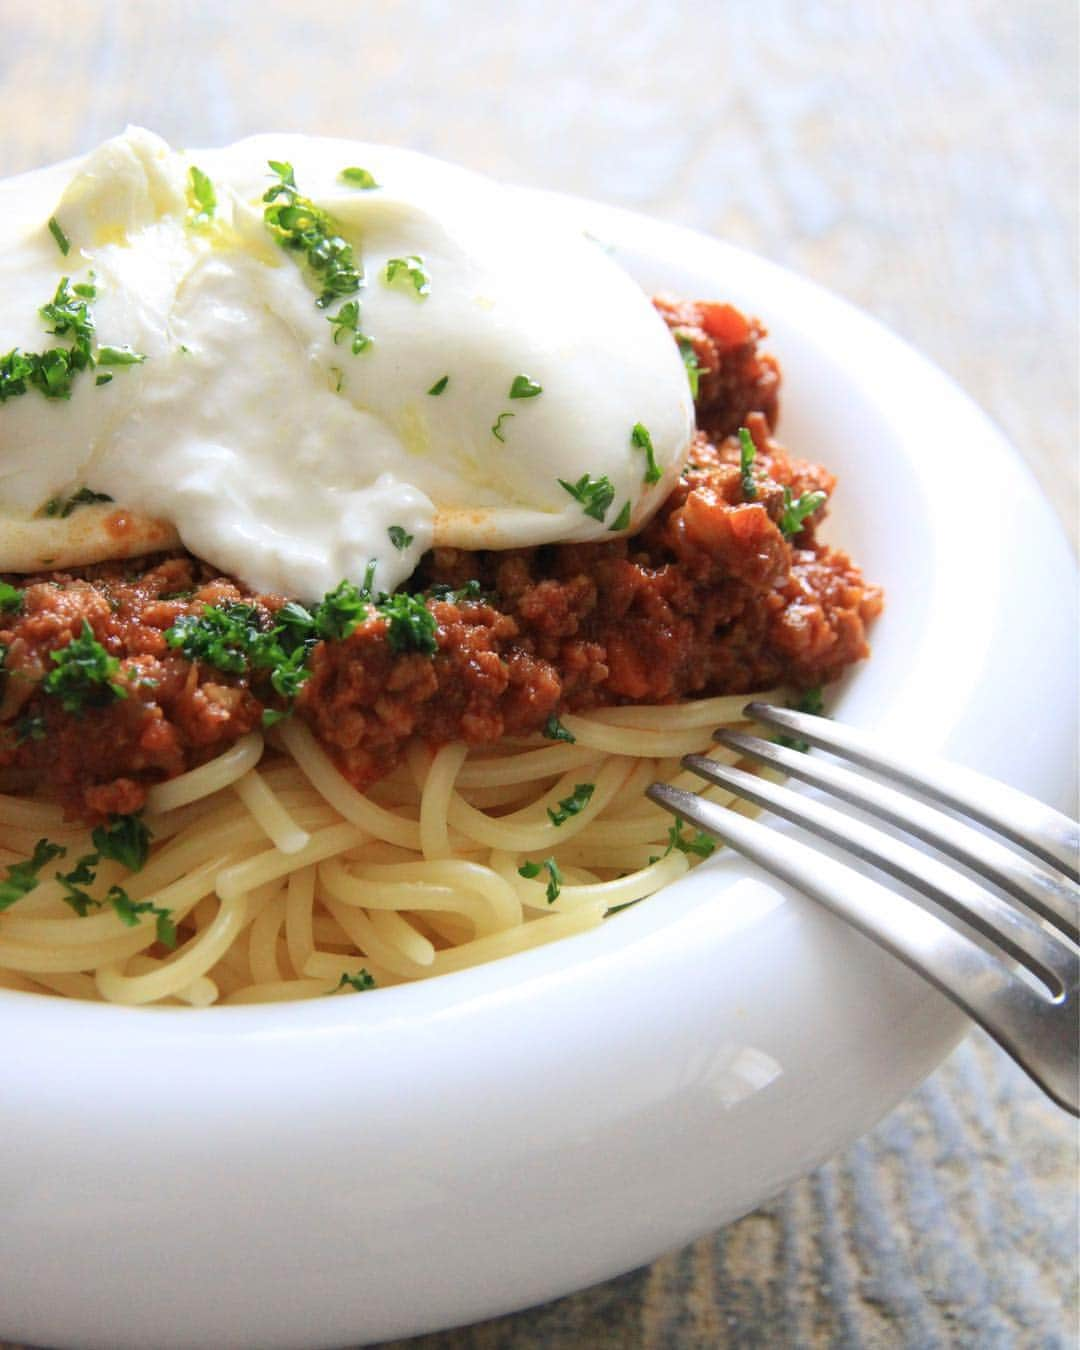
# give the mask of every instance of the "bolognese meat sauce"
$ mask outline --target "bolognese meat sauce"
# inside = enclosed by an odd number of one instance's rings
[[[257,595],[188,555],[172,555],[31,577],[8,577],[0,605],[4,681],[0,712],[0,762],[11,786],[42,786],[59,794],[73,813],[92,818],[139,809],[150,786],[204,762],[285,709],[306,721],[349,779],[361,789],[394,768],[410,738],[483,744],[539,731],[562,711],[759,690],[782,683],[805,688],[832,680],[867,653],[865,627],[881,608],[881,595],[844,553],[818,542],[816,532],[835,481],[824,468],[789,456],[773,438],[780,376],[775,360],[759,351],[764,329],[729,306],[657,300],[697,384],[698,429],[684,477],[646,528],[633,538],[492,552],[434,549],[424,557],[408,588],[429,615],[431,639],[417,646],[394,640],[394,619],[383,606],[366,606],[346,637],[309,643],[302,653],[305,670],[287,690],[238,659],[195,657],[171,636],[208,609],[241,615],[250,631],[270,630],[283,614],[284,598]]]

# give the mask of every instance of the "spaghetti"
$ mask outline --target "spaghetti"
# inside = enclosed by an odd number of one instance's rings
[[[122,883],[129,908],[73,913],[60,880],[50,874],[0,917],[0,987],[116,1003],[206,1006],[320,997],[341,990],[393,985],[448,973],[594,928],[609,914],[680,878],[712,845],[689,837],[642,794],[652,780],[682,783],[679,756],[702,751],[730,763],[736,756],[712,744],[713,729],[740,724],[747,696],[704,698],[675,705],[614,707],[561,718],[569,740],[517,739],[477,752],[456,741],[435,750],[415,740],[400,767],[362,794],[348,782],[300,720],[283,721],[267,738],[251,732],[214,760],[150,789],[145,818],[153,839],[145,866],[133,873],[108,857],[97,866],[96,891]],[[90,836],[47,800],[0,795],[0,863],[19,864],[44,836],[74,856],[91,848]],[[152,917],[166,915],[177,940],[170,951]],[[727,804],[731,796],[714,787],[704,794]]]

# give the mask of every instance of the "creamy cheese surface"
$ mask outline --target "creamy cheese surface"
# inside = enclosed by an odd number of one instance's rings
[[[175,542],[254,587],[311,599],[375,566],[375,585],[389,591],[403,582],[432,543],[473,549],[609,538],[641,527],[679,478],[693,430],[693,405],[678,349],[641,289],[596,244],[537,215],[510,191],[465,170],[393,147],[291,135],[256,136],[223,149],[180,152],[135,127],[78,161],[0,183],[0,353],[72,345],[39,314],[63,276],[92,291],[93,352],[112,347],[145,359],[75,372],[68,398],[47,398],[36,386],[0,401],[0,568],[18,570],[125,555],[144,536],[152,548]],[[316,204],[351,247],[363,279],[358,289],[319,307],[319,277],[303,251],[283,247],[267,226],[264,193],[276,181],[269,160],[292,164],[297,192]],[[191,166],[208,177],[216,202],[209,220],[198,221]],[[112,500],[56,512],[83,488]],[[354,186],[341,177],[350,166],[365,169],[379,186]],[[329,321],[357,301],[355,325]],[[51,217],[70,248],[65,257],[48,225]]]

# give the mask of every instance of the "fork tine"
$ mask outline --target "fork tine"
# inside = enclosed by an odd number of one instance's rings
[[[997,832],[1070,876],[1075,881],[1080,880],[1077,858],[1080,853],[1080,827],[1067,816],[1006,785],[968,769],[931,756],[908,756],[893,748],[885,749],[861,732],[819,717],[752,701],[743,711],[756,721],[796,733],[810,743],[854,761],[960,811]]]
[[[646,794],[652,801],[727,843],[776,876],[812,897],[915,970],[964,1010],[1010,1053],[1054,1100],[1075,1115],[1079,1113],[1076,1036],[1061,1036],[1054,1018],[1061,1008],[1042,998],[966,936],[954,930],[935,915],[811,847],[694,794],[662,784],[652,784]],[[1023,1048],[1035,1044],[1045,1051],[1040,1064],[1030,1064]]]
[[[1075,953],[1026,914],[938,860],[897,839],[814,798],[735,767],[723,765],[699,755],[688,755],[682,760],[685,767],[707,779],[783,816],[908,884],[985,935],[1044,981],[1056,996],[1078,982],[1080,963]]]
[[[981,874],[1033,910],[1075,942],[1080,940],[1080,893],[1074,883],[1019,854],[994,839],[917,800],[820,756],[810,756],[752,735],[720,729],[714,739],[729,748],[777,768],[904,829]]]

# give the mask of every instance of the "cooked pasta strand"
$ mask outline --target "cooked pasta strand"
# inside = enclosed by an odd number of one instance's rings
[[[365,795],[348,783],[299,718],[276,727],[269,746],[254,732],[211,762],[150,790],[145,818],[152,837],[149,859],[136,874],[110,858],[98,860],[92,891],[102,907],[78,916],[56,874],[73,863],[50,863],[27,894],[0,914],[0,990],[5,998],[35,993],[139,1005],[153,1003],[200,1008],[320,997],[365,987],[364,970],[381,986],[428,978],[529,949],[596,926],[608,911],[642,899],[684,874],[699,858],[676,847],[672,818],[642,797],[650,781],[672,781],[725,804],[733,799],[683,771],[679,756],[691,749],[731,764],[739,757],[711,741],[715,726],[743,722],[744,697],[660,707],[619,707],[563,716],[562,730],[576,741],[516,740],[471,753],[464,745],[411,746],[403,763]],[[61,807],[51,802],[0,793],[0,867],[22,863],[42,837],[64,845],[71,860],[93,851],[89,830],[65,823]],[[110,886],[120,886],[124,904],[103,903]]]

